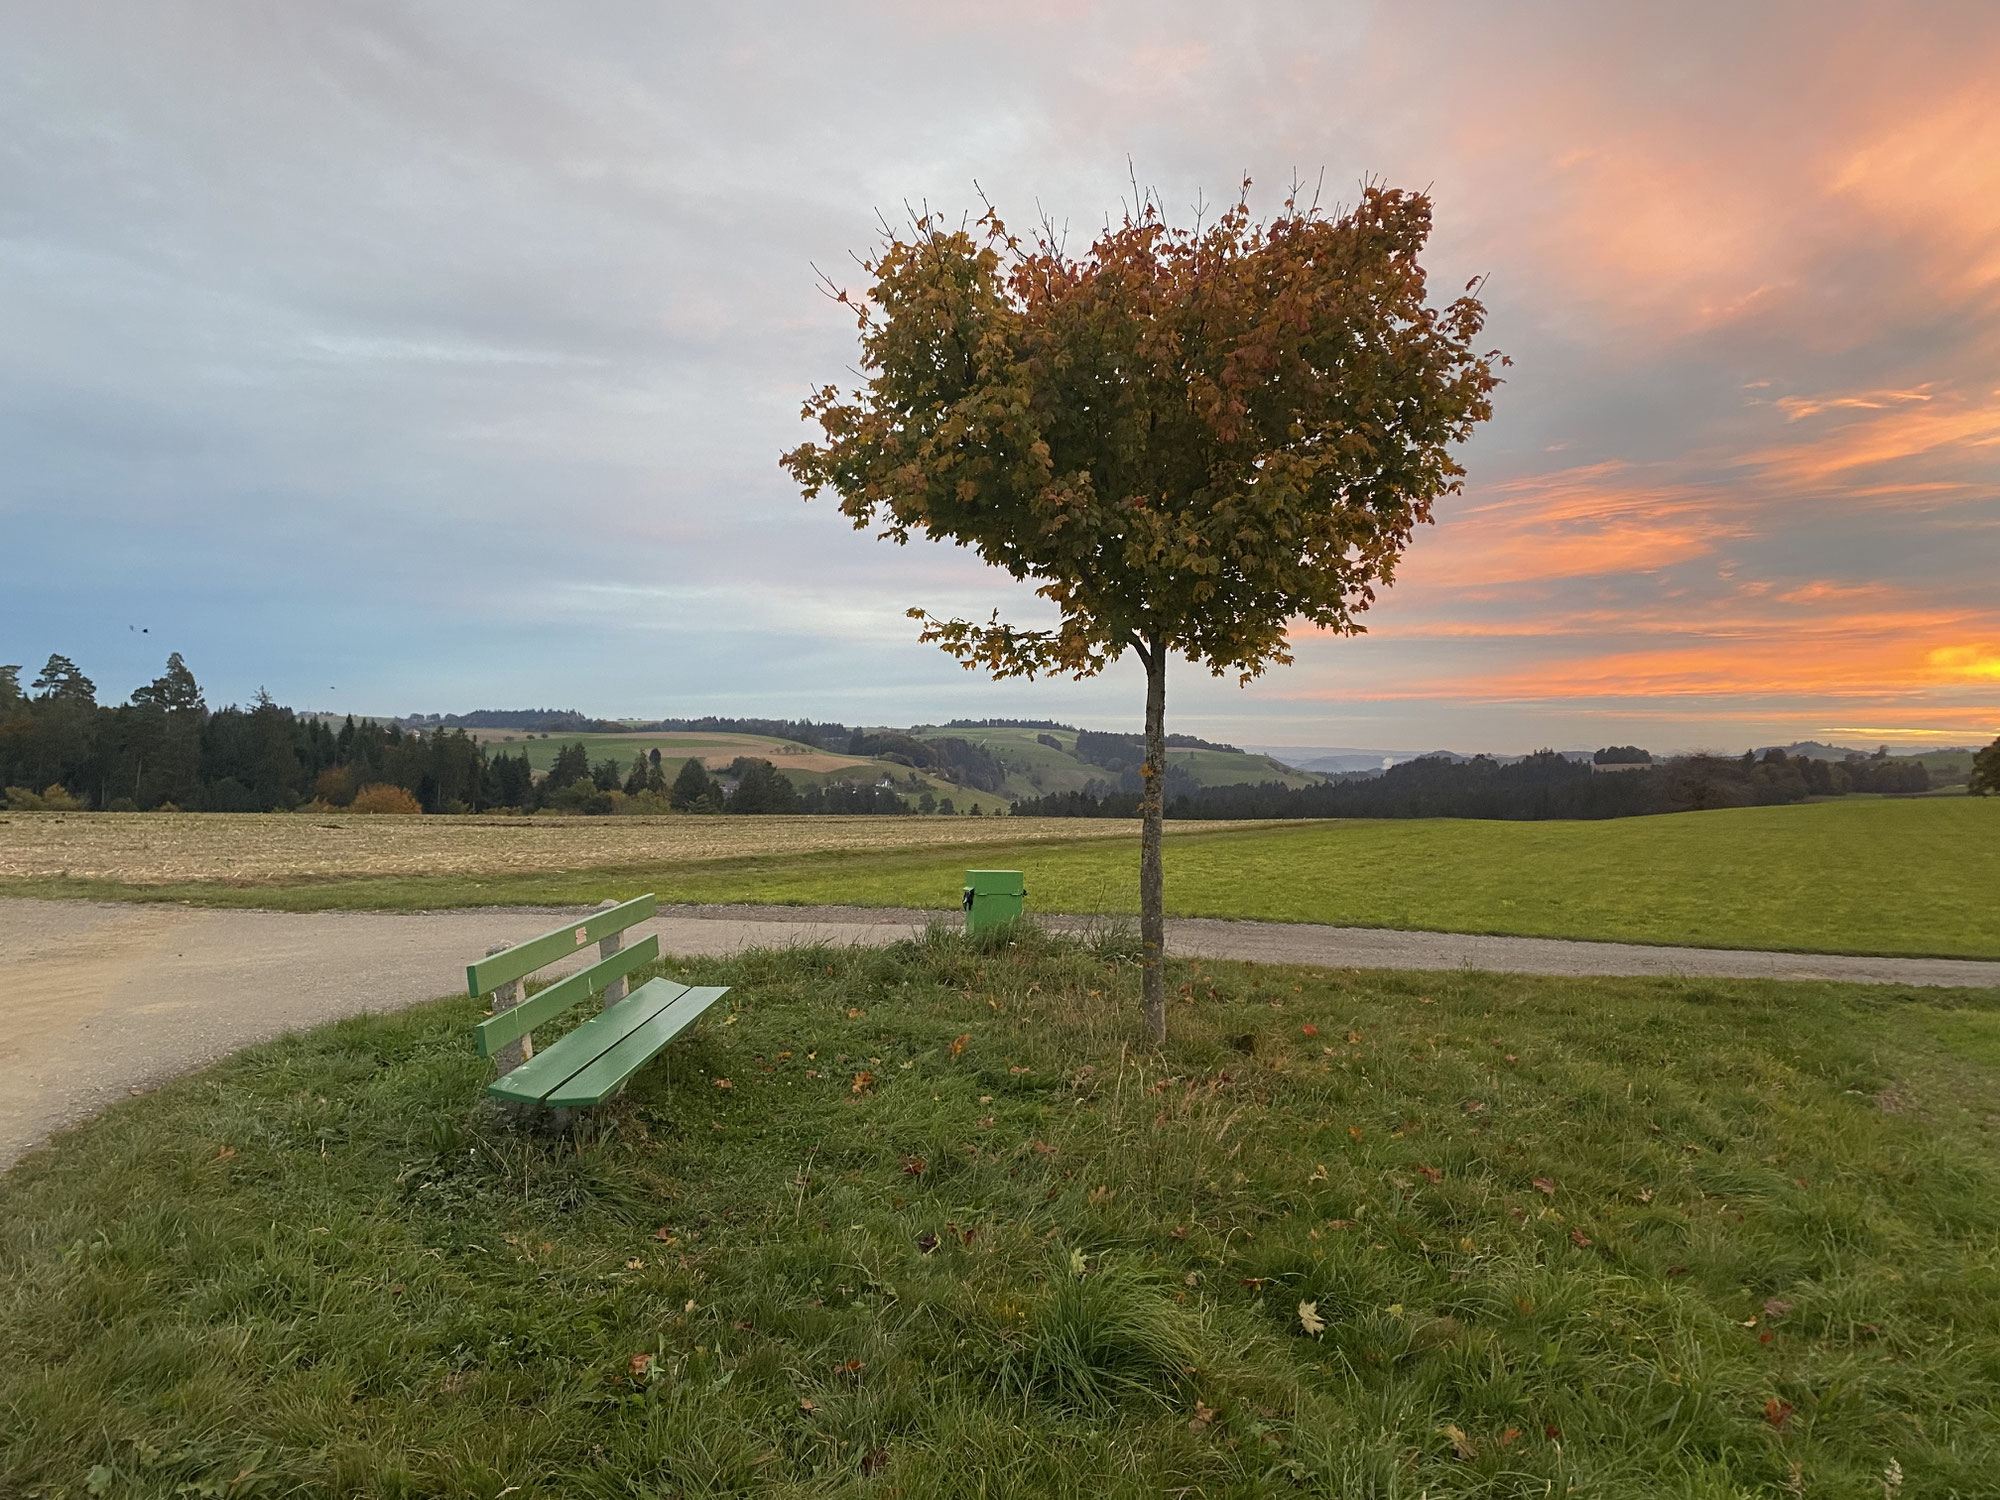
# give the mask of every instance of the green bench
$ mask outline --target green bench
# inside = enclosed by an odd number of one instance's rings
[[[489,995],[492,1014],[474,1029],[479,1054],[494,1060],[501,1073],[487,1092],[515,1104],[562,1109],[600,1104],[727,992],[727,987],[689,987],[656,977],[627,994],[627,976],[659,958],[658,938],[651,935],[628,947],[622,942],[625,930],[656,915],[657,899],[649,894],[618,905],[609,904],[581,921],[513,946],[497,948],[467,967],[468,990],[475,999]],[[604,1008],[545,1049],[536,1050],[531,1032],[602,990]],[[594,942],[598,944],[598,960],[531,995],[524,987],[529,974]]]

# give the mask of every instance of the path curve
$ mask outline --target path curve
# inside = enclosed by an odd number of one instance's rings
[[[483,908],[413,913],[345,912],[285,913],[140,904],[0,899],[0,1015],[11,1063],[0,1098],[0,1170],[49,1134],[112,1102],[261,1040],[359,1012],[388,1010],[460,990],[466,962],[494,943],[515,942],[571,920],[579,908]],[[1176,919],[1168,923],[1168,948],[1177,954],[1337,967],[1482,970],[1570,975],[1686,975],[2000,988],[2000,962],[1787,954],[1201,919]],[[885,944],[957,915],[899,909],[715,906],[665,908],[651,925],[666,952],[711,955],[798,942]],[[1063,927],[1087,925],[1087,918],[1052,918]]]

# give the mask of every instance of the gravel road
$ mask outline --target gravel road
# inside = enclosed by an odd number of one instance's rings
[[[144,905],[0,899],[0,1015],[12,1056],[0,1102],[0,1170],[55,1131],[128,1094],[205,1064],[253,1042],[358,1012],[389,1010],[461,989],[465,964],[495,943],[513,943],[573,919],[576,909],[489,908],[418,913],[329,912],[300,914]],[[1804,955],[1179,918],[1169,923],[1168,949],[1179,954],[1340,967],[1481,970],[1566,975],[1669,975],[1839,980],[1900,985],[2000,988],[2000,962]],[[954,914],[880,908],[668,907],[648,925],[666,952],[716,954],[794,942],[888,943]]]

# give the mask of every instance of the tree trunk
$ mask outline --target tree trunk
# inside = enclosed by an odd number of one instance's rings
[[[1166,765],[1164,719],[1167,652],[1164,643],[1155,640],[1143,658],[1147,671],[1143,781],[1141,867],[1142,1010],[1147,1033],[1156,1044],[1165,1041],[1166,1025],[1164,978],[1164,925],[1162,849],[1164,782]]]

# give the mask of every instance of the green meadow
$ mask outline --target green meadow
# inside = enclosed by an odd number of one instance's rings
[[[983,945],[942,934],[884,951],[796,950],[674,966],[686,979],[735,985],[730,1001],[597,1117],[565,1134],[511,1124],[486,1101],[465,998],[349,1021],[258,1047],[105,1112],[0,1178],[0,1492],[10,1496],[1044,1496],[1649,1497],[1990,1495],[2000,1456],[2000,1167],[1991,1126],[2000,1079],[2000,993],[1781,984],[1389,974],[1175,964],[1169,1045],[1140,1048],[1130,948],[1004,932]]]
[[[2000,798],[1871,798],[1589,822],[1433,820],[1317,821],[1186,832],[1167,825],[1167,910],[1179,915],[1785,950],[2000,958]],[[989,846],[715,859],[676,865],[637,861],[598,868],[469,877],[377,877],[241,887],[210,883],[144,886],[56,878],[7,882],[6,892],[292,909],[445,907],[454,905],[588,902],[650,889],[669,901],[953,906],[968,865],[1023,869],[1032,911],[1136,912],[1136,837],[1077,843],[1007,843],[1003,821]]]

